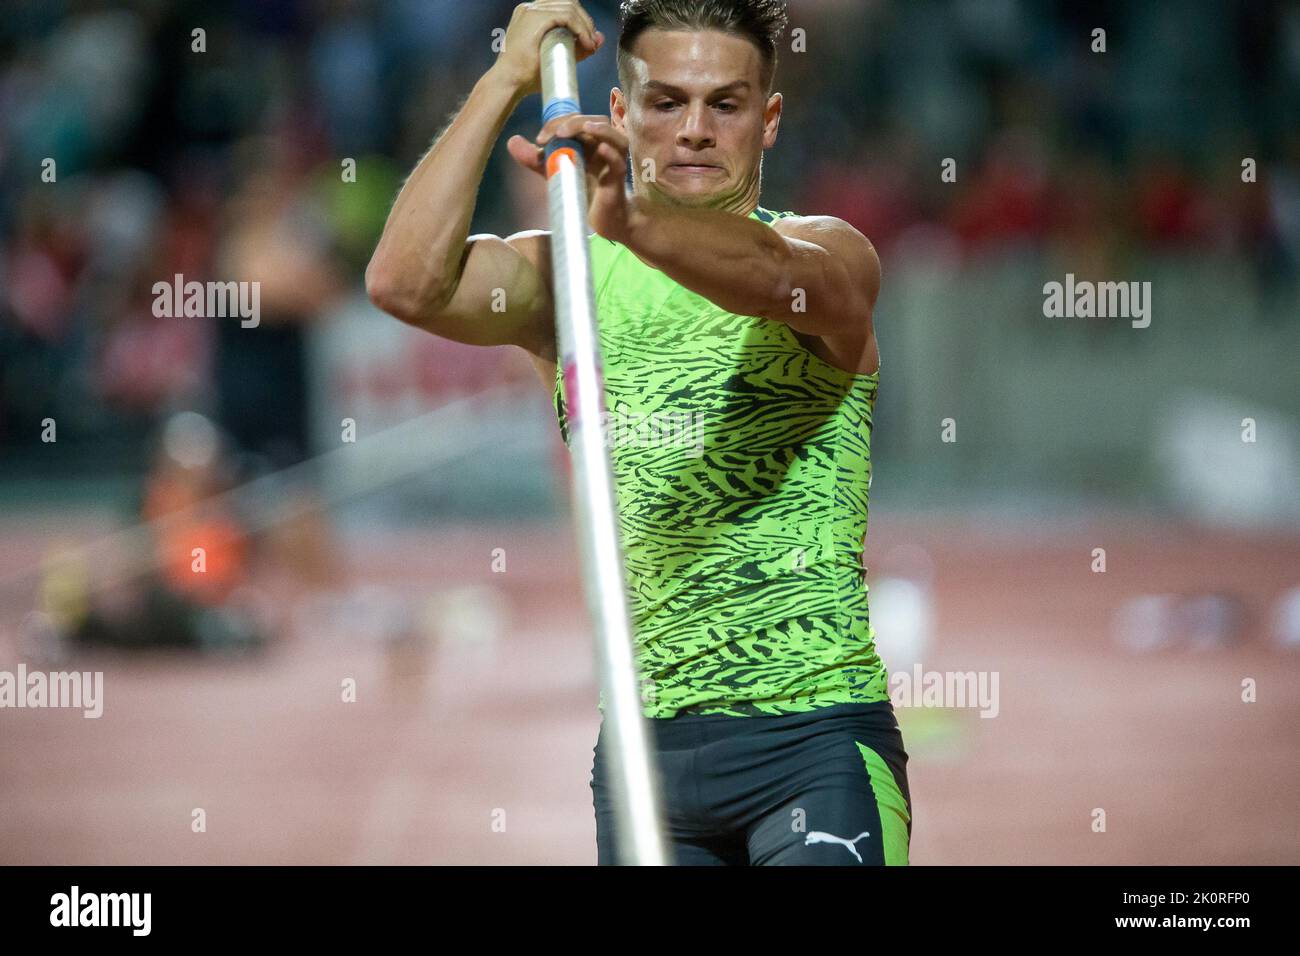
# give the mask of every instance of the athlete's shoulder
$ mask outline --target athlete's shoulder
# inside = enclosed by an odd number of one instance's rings
[[[824,215],[803,215],[793,214],[774,221],[771,225],[773,229],[785,236],[805,240],[844,254],[864,257],[875,262],[878,270],[878,255],[869,238],[849,222],[834,216]]]
[[[856,227],[844,220],[834,216],[818,214],[805,214],[792,211],[775,211],[759,206],[754,211],[753,216],[771,225],[779,231],[789,235],[814,237],[819,236],[840,236],[861,241],[869,245],[869,240]]]
[[[755,210],[755,216],[785,230],[804,230],[831,233],[839,233],[863,235],[858,229],[845,220],[835,216],[822,214],[808,214],[789,211],[777,212],[760,208]]]
[[[868,315],[877,300],[881,286],[882,272],[879,256],[872,242],[853,225],[834,216],[821,215],[807,216],[793,215],[772,222],[771,228],[784,237],[810,243],[820,247],[845,266],[854,285],[862,289],[867,298],[863,309]]]

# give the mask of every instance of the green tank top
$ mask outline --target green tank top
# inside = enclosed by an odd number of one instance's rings
[[[812,355],[783,322],[729,313],[637,259],[626,247],[593,234],[590,245],[605,389],[607,442],[614,472],[630,610],[647,717],[670,717],[679,712],[747,716],[801,712],[834,704],[888,700],[886,670],[875,649],[862,562],[871,474],[869,441],[879,373],[855,376]],[[554,402],[562,437],[568,443],[562,363],[557,363]],[[758,208],[750,216],[766,223],[795,214]]]

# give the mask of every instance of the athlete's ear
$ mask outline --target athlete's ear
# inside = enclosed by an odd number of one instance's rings
[[[626,131],[626,99],[619,87],[612,87],[610,95],[610,108],[611,126],[621,131]]]
[[[783,102],[782,94],[778,92],[771,95],[767,101],[764,112],[764,123],[763,146],[764,150],[770,148],[775,144]]]

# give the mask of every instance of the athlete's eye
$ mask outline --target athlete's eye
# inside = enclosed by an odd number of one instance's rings
[[[737,108],[736,104],[728,101],[725,101],[715,104],[716,107],[726,112],[734,112]]]
[[[677,105],[674,101],[668,100],[662,101],[655,104],[655,109],[662,111],[666,111],[673,108]]]

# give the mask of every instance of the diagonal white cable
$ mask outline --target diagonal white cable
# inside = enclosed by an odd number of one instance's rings
[[[521,391],[515,386],[501,384],[459,399],[419,416],[206,499],[188,507],[64,550],[59,559],[76,561],[94,570],[94,588],[104,589],[141,575],[156,563],[154,540],[176,528],[225,513],[237,513],[245,530],[255,532],[308,511],[332,507],[500,444],[507,437],[506,414],[517,412]],[[0,590],[28,587],[45,570],[38,564],[0,579]],[[304,488],[314,489],[310,498],[294,493]]]

